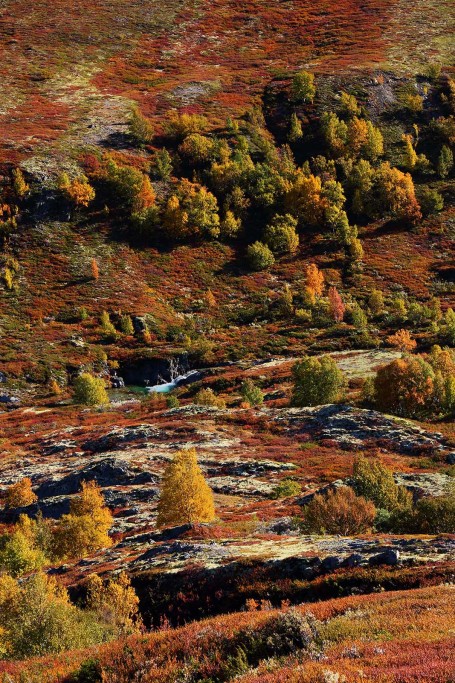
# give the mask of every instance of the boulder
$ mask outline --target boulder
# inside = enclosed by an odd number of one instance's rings
[[[146,424],[141,424],[128,427],[120,428],[116,428],[98,438],[88,440],[82,444],[82,449],[95,453],[99,453],[122,447],[130,444],[134,442],[143,442],[149,439],[156,438],[162,436],[161,432],[154,426]]]
[[[374,566],[385,565],[394,566],[399,563],[400,556],[400,552],[392,548],[387,548],[381,552],[370,557],[369,562],[370,566]]]
[[[403,486],[413,494],[414,500],[418,500],[419,498],[432,496],[436,497],[445,495],[451,478],[442,473],[396,473],[394,476],[396,483]]]
[[[347,557],[342,563],[342,566],[350,568],[360,565],[364,559],[364,557],[359,553],[353,553]]]
[[[322,560],[321,566],[321,570],[329,572],[333,571],[338,568],[342,565],[342,560],[337,556],[328,556]]]
[[[87,481],[94,480],[101,487],[105,487],[146,484],[147,483],[156,483],[157,479],[148,472],[132,467],[127,463],[121,460],[114,458],[106,458],[95,463],[82,468],[78,471],[72,472],[63,478],[42,483],[36,490],[39,500],[59,495],[69,495],[77,493],[80,490],[82,481]]]
[[[111,378],[111,387],[114,388],[123,388],[125,387],[125,383],[122,377],[116,376],[112,377]]]

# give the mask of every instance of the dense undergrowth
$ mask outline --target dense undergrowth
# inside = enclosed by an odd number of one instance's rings
[[[35,660],[26,665],[3,665],[3,671],[14,681],[25,675],[32,682],[76,681],[117,683],[134,679],[145,682],[177,680],[221,682],[235,680],[256,681],[319,681],[336,680],[345,675],[354,680],[383,681],[409,681],[418,679],[437,682],[449,680],[452,670],[447,648],[452,644],[446,633],[453,623],[453,590],[449,587],[437,587],[388,594],[352,597],[318,603],[304,608],[239,613],[194,623],[176,630],[170,629],[146,636],[138,636],[95,651],[76,652],[53,661]],[[428,642],[418,655],[423,642]]]

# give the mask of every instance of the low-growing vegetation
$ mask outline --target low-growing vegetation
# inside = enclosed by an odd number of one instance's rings
[[[358,683],[453,683],[453,535],[455,531],[455,290],[454,286],[455,92],[452,29],[455,7],[447,0],[272,3],[264,0],[146,1],[100,0],[94,3],[2,1],[0,130],[0,683]]]

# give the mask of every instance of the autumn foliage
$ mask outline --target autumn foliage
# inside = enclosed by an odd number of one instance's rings
[[[318,533],[339,534],[347,536],[366,532],[372,528],[376,513],[376,509],[373,503],[360,496],[356,496],[352,488],[343,487],[334,491],[330,491],[325,495],[317,494],[305,508],[303,514],[303,527],[307,532]]]
[[[416,341],[412,338],[408,330],[402,329],[387,338],[387,342],[391,345],[395,347],[404,352],[409,352],[415,349],[417,345]]]
[[[338,291],[335,287],[330,287],[328,295],[329,296],[330,310],[332,316],[335,322],[339,323],[343,321],[344,316],[346,308],[341,296]]]
[[[213,521],[215,517],[215,511],[212,491],[206,482],[197,462],[196,449],[181,450],[175,455],[172,461],[167,467],[163,477],[158,509],[157,526],[162,527]]]
[[[83,482],[81,492],[70,501],[70,513],[61,517],[55,532],[54,553],[60,557],[81,557],[103,547],[109,547],[112,543],[108,533],[113,523],[112,514],[106,506],[100,488],[93,482]]]
[[[3,499],[4,504],[6,508],[13,508],[24,507],[32,504],[37,501],[37,496],[32,490],[30,478],[26,477],[8,487]]]

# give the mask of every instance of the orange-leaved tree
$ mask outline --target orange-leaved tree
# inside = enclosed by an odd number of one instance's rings
[[[95,198],[95,192],[93,188],[89,183],[86,177],[84,176],[71,180],[66,173],[62,173],[59,178],[58,182],[59,188],[65,195],[69,201],[77,207],[88,207],[89,203]]]
[[[410,356],[406,358],[399,358],[379,369],[374,380],[374,386],[377,406],[380,410],[409,417],[413,417],[429,406],[433,395],[435,375],[431,365],[422,358],[417,356]]]
[[[394,334],[387,337],[387,342],[393,346],[404,352],[409,352],[415,349],[417,345],[417,342],[410,335],[409,331],[401,329]]]
[[[313,262],[307,266],[306,273],[306,291],[312,303],[318,298],[322,295],[324,287],[324,275]]]
[[[15,508],[28,506],[36,502],[37,498],[31,487],[31,480],[27,477],[25,477],[8,487],[4,496],[4,504],[6,508]]]
[[[158,514],[157,527],[173,526],[213,521],[215,517],[215,512],[213,494],[205,479],[197,462],[197,451],[193,448],[177,452],[172,461],[167,467],[164,473],[160,498],[158,505]]]

